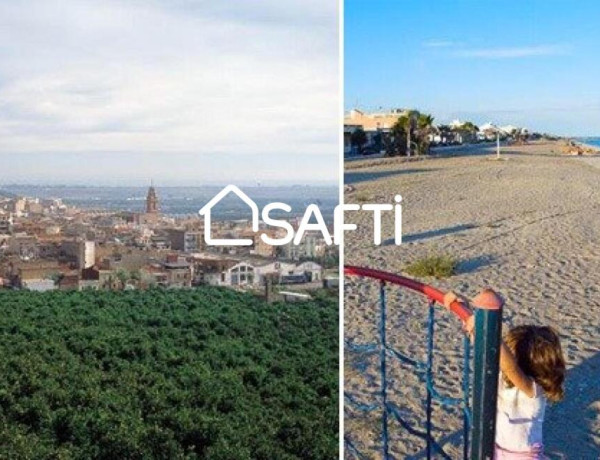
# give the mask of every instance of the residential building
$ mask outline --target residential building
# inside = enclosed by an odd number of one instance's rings
[[[357,109],[353,109],[344,117],[344,153],[347,154],[353,153],[353,147],[351,143],[352,134],[358,129],[362,129],[366,133],[367,143],[362,147],[378,150],[382,149],[383,134],[389,133],[394,125],[400,117],[408,113],[408,110],[402,109],[393,109],[387,112],[367,113]]]
[[[19,256],[22,260],[33,260],[39,257],[39,249],[37,236],[23,234],[14,234],[8,239],[6,250],[7,254],[11,254]]]
[[[14,198],[11,202],[12,206],[11,210],[14,214],[16,217],[20,217],[24,215],[25,214],[26,206],[27,203],[25,199],[21,197],[17,198]]]
[[[66,240],[61,243],[61,255],[64,257],[65,261],[71,263],[75,268],[80,270],[91,267],[95,264],[95,241],[87,241],[80,239],[76,239],[72,240]]]
[[[166,231],[170,249],[184,251],[182,252],[191,253],[198,252],[204,249],[204,237],[203,232],[197,231],[190,231],[182,229],[167,229]]]
[[[39,285],[41,280],[52,280],[61,273],[61,268],[57,261],[51,260],[53,261],[32,261],[12,263],[8,265],[5,275],[9,280],[10,278],[12,286],[22,287],[28,284],[34,284]]]
[[[95,266],[86,268],[81,271],[81,276],[79,282],[80,289],[92,289],[96,290],[100,288],[100,271]]]
[[[326,246],[323,240],[321,233],[316,231],[310,231],[305,233],[301,241],[297,245],[292,241],[287,244],[278,247],[278,254],[281,258],[293,260],[316,258],[322,256],[324,253]]]
[[[7,213],[0,210],[0,234],[11,234],[12,232],[13,224],[13,220],[12,213],[9,212]]]
[[[167,275],[166,279],[168,287],[191,287],[193,274],[192,265],[188,262],[174,254],[174,255],[167,256],[167,261],[162,264],[163,271]]]

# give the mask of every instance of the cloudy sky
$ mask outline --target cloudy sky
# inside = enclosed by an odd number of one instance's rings
[[[187,0],[21,1],[0,2],[0,183],[47,183],[146,184],[152,177],[157,184],[248,183],[337,183],[338,159],[338,55],[337,0],[297,0],[219,1]]]
[[[600,3],[596,0],[527,0],[506,0],[502,1],[466,0],[405,2],[345,0],[345,108],[357,106],[369,109],[396,107],[414,107],[433,113],[437,121],[446,123],[456,118],[471,120],[478,124],[490,121],[503,125],[509,123],[556,134],[575,136],[600,136],[600,62],[596,57],[600,48]]]

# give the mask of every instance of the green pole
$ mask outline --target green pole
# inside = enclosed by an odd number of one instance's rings
[[[473,300],[475,319],[474,374],[473,387],[473,424],[471,442],[471,460],[492,460],[494,455],[496,414],[501,336],[503,300],[491,289],[486,289]]]

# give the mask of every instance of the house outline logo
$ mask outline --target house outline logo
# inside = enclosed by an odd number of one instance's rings
[[[230,193],[234,193],[252,209],[252,231],[256,233],[259,229],[259,212],[258,207],[254,201],[240,189],[236,186],[231,184],[224,188],[208,202],[205,206],[200,209],[199,214],[204,217],[204,238],[207,245],[222,246],[250,246],[254,243],[252,239],[247,238],[235,239],[213,239],[211,235],[211,209],[226,196]]]

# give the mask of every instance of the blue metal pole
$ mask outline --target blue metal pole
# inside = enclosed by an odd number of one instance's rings
[[[387,389],[387,372],[386,365],[387,347],[386,324],[386,307],[385,282],[381,280],[380,287],[380,304],[381,309],[380,324],[380,338],[381,342],[380,357],[381,389],[381,395],[383,408],[382,419],[382,430],[383,456],[384,460],[389,460],[388,423],[388,412]]]
[[[492,289],[486,289],[472,301],[475,308],[475,339],[473,401],[473,427],[471,447],[471,460],[492,460],[494,454],[497,395],[501,338],[502,314],[503,301]]]
[[[469,379],[470,369],[470,348],[471,346],[469,337],[465,335],[463,342],[463,348],[464,352],[463,361],[463,380],[462,384],[463,398],[463,460],[468,460],[469,447],[470,421],[469,411],[470,409],[469,403],[470,389],[469,387],[470,383]]]
[[[434,302],[429,302],[428,330],[427,349],[427,366],[426,371],[427,373],[426,377],[427,381],[426,418],[426,447],[427,459],[430,460],[432,453],[432,421],[431,423],[432,411],[433,363],[434,328],[435,321],[434,312]]]

